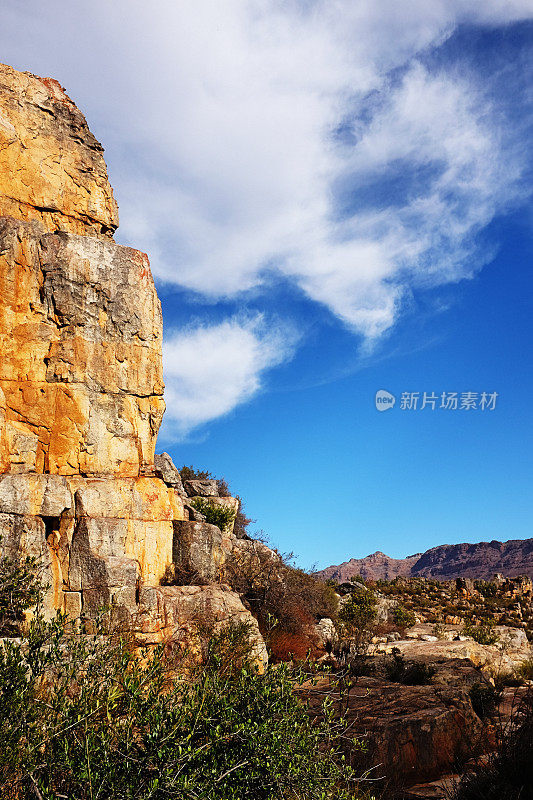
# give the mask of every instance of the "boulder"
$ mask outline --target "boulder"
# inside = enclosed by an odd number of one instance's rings
[[[172,558],[175,569],[177,581],[181,578],[181,583],[208,583],[213,582],[220,578],[223,567],[225,556],[222,546],[222,533],[218,527],[204,522],[185,521],[174,520],[173,525],[173,541]]]
[[[359,677],[354,691],[349,694],[345,715],[350,728],[350,735],[364,737],[370,747],[365,764],[380,764],[375,776],[384,775],[409,785],[426,780],[433,780],[452,771],[457,762],[471,754],[472,741],[482,737],[482,724],[473,710],[467,694],[444,686],[409,686],[371,677]],[[313,686],[307,684],[299,690],[310,698],[312,707],[318,709],[330,691],[338,695],[331,678],[321,678]]]
[[[333,621],[329,618],[321,618],[315,626],[315,634],[323,647],[333,647],[338,641],[338,634]]]
[[[183,482],[184,487],[187,495],[192,498],[192,497],[199,496],[203,498],[207,497],[211,498],[219,495],[218,485],[216,480],[210,480],[190,479]]]
[[[184,490],[180,474],[178,470],[175,466],[170,455],[164,451],[163,453],[155,455],[154,462],[156,475],[162,479],[166,485],[170,486],[176,490],[180,496],[185,497],[187,496]]]
[[[256,620],[243,605],[239,595],[223,584],[204,586],[163,586],[156,589],[141,590],[137,634],[138,640],[146,643],[171,642],[179,643],[182,648],[198,651],[201,646],[202,636],[212,630],[217,631],[230,624],[245,624],[248,628],[253,657],[261,671],[268,664],[268,654]]]

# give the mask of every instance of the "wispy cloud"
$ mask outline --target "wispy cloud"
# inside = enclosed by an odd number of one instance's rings
[[[16,66],[42,71],[43,66],[66,83],[105,143],[120,206],[122,239],[149,252],[156,278],[197,292],[212,300],[236,296],[252,287],[267,293],[273,274],[292,284],[369,342],[390,331],[414,288],[443,285],[469,276],[488,259],[476,236],[498,214],[506,211],[524,196],[525,145],[491,93],[490,78],[453,56],[432,60],[460,26],[492,27],[533,18],[531,0],[358,0],[248,0],[198,0],[193,4],[161,0],[154,8],[139,0],[92,1],[89,14],[77,3],[7,1],[0,40],[7,58],[16,45]],[[230,321],[173,335],[166,343],[167,411],[185,430],[223,414],[258,391],[262,373],[293,352],[254,323]],[[29,59],[22,64],[20,52],[26,46]],[[222,370],[225,360],[236,369]],[[234,364],[237,351],[245,357]]]
[[[259,392],[262,386],[262,373],[290,358],[297,340],[297,334],[286,326],[277,326],[270,321],[268,325],[260,314],[246,319],[232,318],[215,325],[191,327],[171,333],[166,339],[163,350],[166,386],[165,397],[167,404],[164,432],[166,439],[180,438],[196,427],[226,414]]]

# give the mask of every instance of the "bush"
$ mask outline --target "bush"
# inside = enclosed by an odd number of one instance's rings
[[[412,627],[416,621],[414,612],[411,611],[400,605],[399,605],[394,608],[393,614],[394,622],[401,628],[405,628]]]
[[[401,654],[394,653],[392,661],[388,662],[386,666],[386,675],[391,680],[405,685],[418,686],[431,684],[431,680],[435,673],[435,669],[422,662],[406,662]]]
[[[217,526],[223,533],[230,528],[235,519],[236,514],[235,510],[227,506],[216,504],[205,499],[201,498],[196,498],[191,501],[191,505],[198,511],[205,516],[206,522]]]
[[[257,521],[246,515],[244,508],[244,503],[242,499],[238,494],[235,498],[239,501],[239,505],[235,520],[233,532],[237,538],[242,539],[250,538],[248,531],[249,526]]]
[[[275,659],[285,660],[289,651],[298,657],[304,652],[315,649],[316,643],[311,628],[319,617],[335,617],[338,605],[337,597],[333,589],[304,571],[291,566],[288,562],[289,556],[282,556],[255,539],[235,548],[225,564],[225,579],[243,598],[258,620],[261,631],[273,653]]]
[[[13,558],[2,557],[0,561],[0,636],[18,636],[26,615],[23,613],[37,603],[42,589],[37,560],[33,557]]]
[[[497,631],[494,628],[494,624],[489,621],[479,625],[475,625],[468,621],[463,628],[462,635],[469,636],[481,645],[493,645],[498,642],[499,638]]]
[[[357,653],[365,652],[368,648],[374,630],[377,613],[376,604],[376,598],[372,591],[368,590],[361,594],[354,594],[350,595],[349,600],[343,605],[338,614],[338,619],[342,627],[345,636],[353,642]]]
[[[533,657],[530,657],[522,662],[518,668],[517,673],[525,680],[533,680]]]
[[[209,471],[197,469],[191,465],[189,466],[183,465],[179,470],[182,480],[182,481],[189,480],[214,480],[214,477]]]
[[[505,726],[498,748],[486,758],[479,760],[470,771],[465,774],[453,795],[453,800],[528,800],[532,797],[533,777],[533,695],[529,691],[513,715],[512,724]]]
[[[282,798],[353,798],[350,786],[353,774],[333,742],[337,732],[327,708],[315,720],[293,691],[294,682],[306,677],[281,666],[260,676],[241,647],[239,662],[234,658],[243,639],[243,629],[229,628],[210,639],[202,668],[197,668],[186,682],[174,679],[162,649],[143,651],[141,659],[126,636],[66,636],[61,617],[49,624],[38,618],[32,624],[25,643],[9,642],[0,650],[0,780],[4,800],[67,797],[76,800],[111,800],[203,797],[207,800],[278,800]]]

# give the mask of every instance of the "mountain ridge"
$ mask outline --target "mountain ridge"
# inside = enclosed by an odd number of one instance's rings
[[[533,577],[533,539],[513,539],[502,542],[496,540],[476,543],[443,544],[402,559],[393,559],[381,551],[377,551],[361,559],[352,558],[338,565],[332,565],[314,573],[318,577],[324,580],[330,578],[342,582],[357,574],[366,579],[385,579],[390,580],[396,577],[422,577],[449,580],[462,577],[489,580],[496,572],[511,577],[522,574]]]

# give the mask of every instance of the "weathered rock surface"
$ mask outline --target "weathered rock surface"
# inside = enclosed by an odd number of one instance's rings
[[[0,217],[0,343],[3,355],[0,371],[0,403],[3,419],[0,462],[9,471],[63,474],[116,474],[129,477],[153,473],[155,442],[164,409],[161,354],[162,328],[161,311],[146,255],[97,237],[45,233],[39,225]]]
[[[188,636],[198,620],[217,625],[235,619],[249,622],[259,661],[265,660],[264,644],[255,621],[234,592],[222,586],[159,586],[173,566],[204,583],[221,580],[223,563],[236,537],[197,520],[169,454],[155,455],[155,442],[164,411],[162,369],[162,315],[147,255],[112,241],[119,219],[100,146],[90,132],[84,118],[58,83],[0,65],[0,347],[0,531],[2,552],[10,556],[33,555],[41,559],[47,591],[44,610],[50,615],[61,609],[72,619],[92,619],[102,607],[114,606],[114,615],[147,639]],[[217,481],[189,481],[186,493],[236,505],[234,498],[218,498]]]
[[[456,687],[449,689],[444,686],[408,686],[372,677],[360,677],[347,699],[346,718],[350,725],[350,734],[365,737],[371,747],[365,764],[379,764],[372,774],[374,779],[384,775],[409,785],[418,781],[435,779],[452,770],[458,761],[470,755],[473,743],[483,735],[482,726],[467,697],[457,691]],[[330,679],[324,677],[314,687],[304,686],[303,691],[317,707],[330,691]],[[331,692],[334,699],[337,692]]]
[[[84,117],[57,81],[49,78],[41,78],[26,72],[19,72],[6,65],[0,65],[0,216],[12,216],[18,219],[37,219],[48,232],[62,231],[81,234],[111,235],[118,225],[118,211],[108,179],[102,147],[89,130]]]
[[[223,546],[223,534],[217,526],[205,522],[185,521],[175,520],[173,524],[174,528],[173,545],[173,561],[177,574],[182,573],[184,578],[183,583],[211,583],[221,578],[225,557]]]
[[[485,674],[492,676],[497,674],[512,673],[530,654],[529,646],[512,650],[503,650],[495,646],[483,645],[479,644],[472,639],[463,637],[464,641],[426,641],[418,639],[409,639],[379,644],[375,652],[390,653],[395,650],[409,660],[426,662],[435,660],[456,659],[468,659],[475,667],[480,667]]]
[[[508,576],[527,575],[533,578],[533,538],[524,540],[495,541],[472,544],[442,545],[431,549],[422,554],[413,555],[403,559],[392,559],[379,551],[362,559],[352,559],[337,566],[330,566],[315,574],[322,579],[332,578],[340,582],[347,580],[358,574],[367,579],[391,579],[399,576],[408,577],[422,577],[449,580],[463,577],[490,580],[496,572]]]
[[[180,472],[175,466],[170,455],[164,451],[163,453],[155,455],[154,462],[156,475],[162,479],[167,485],[175,489],[181,496],[185,497],[186,495],[181,478]]]
[[[213,497],[217,497],[219,493],[218,485],[216,480],[210,480],[190,479],[184,481],[184,487],[188,496],[192,498],[198,496],[205,498],[206,497],[212,498]]]
[[[163,586],[158,588],[141,590],[140,597],[139,631],[146,643],[155,643],[173,640],[180,642],[182,646],[194,649],[200,646],[202,632],[205,627],[218,630],[229,622],[236,624],[244,623],[248,628],[253,646],[253,655],[260,666],[265,666],[268,661],[267,651],[256,620],[243,605],[237,593],[224,584],[205,586]]]

